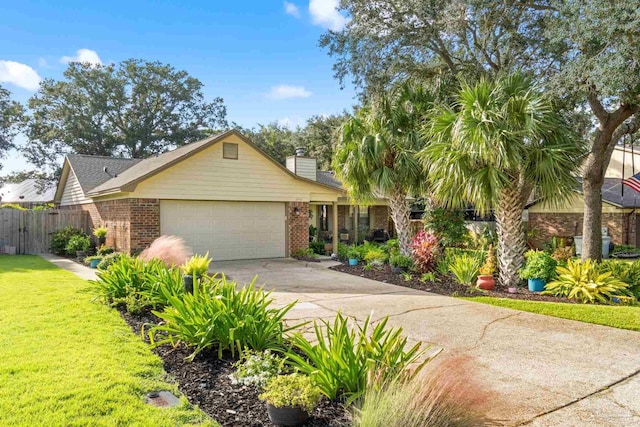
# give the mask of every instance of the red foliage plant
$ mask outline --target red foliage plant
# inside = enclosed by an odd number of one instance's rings
[[[437,258],[439,254],[439,239],[434,234],[423,231],[420,231],[414,238],[411,244],[412,256],[414,263],[414,267],[421,273],[429,272],[434,270],[436,266]]]
[[[152,242],[150,246],[143,251],[139,256],[139,258],[148,261],[152,259],[158,259],[164,262],[165,265],[170,268],[184,264],[192,255],[191,249],[187,246],[182,238],[175,236],[169,236],[165,235],[158,238]]]

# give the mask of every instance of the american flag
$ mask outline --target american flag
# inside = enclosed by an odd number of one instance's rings
[[[640,192],[640,173],[638,173],[622,181],[623,184],[628,186],[635,190],[635,191]]]

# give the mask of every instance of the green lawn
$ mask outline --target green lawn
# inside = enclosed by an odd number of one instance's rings
[[[625,329],[640,331],[640,307],[636,306],[614,306],[558,303],[542,302],[490,297],[474,297],[470,298],[466,297],[466,300],[540,314],[591,323]]]
[[[148,426],[217,425],[197,409],[186,403],[176,408],[156,408],[144,403],[144,395],[149,391],[167,389],[177,393],[176,385],[166,383],[161,360],[150,352],[147,345],[133,333],[116,311],[91,301],[86,282],[36,256],[0,256],[0,390],[0,426]]]

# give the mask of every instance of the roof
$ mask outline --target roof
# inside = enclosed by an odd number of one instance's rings
[[[317,181],[326,185],[334,187],[341,190],[345,190],[341,182],[336,179],[333,172],[329,171],[317,171]]]
[[[136,160],[136,163],[127,168],[114,177],[97,185],[88,192],[87,196],[97,196],[125,191],[132,191],[138,183],[207,148],[233,134],[237,136],[261,154],[267,159],[277,166],[284,172],[297,179],[330,188],[336,190],[344,191],[341,186],[335,186],[319,180],[315,181],[299,176],[287,169],[268,155],[238,131],[234,129],[213,136],[203,140],[187,144],[174,150],[152,157],[142,160]]]
[[[67,156],[67,159],[82,189],[85,194],[104,183],[118,176],[128,169],[142,160],[140,159],[118,158],[114,157],[98,156],[77,154]]]
[[[37,179],[31,178],[18,183],[7,184],[0,188],[0,201],[3,203],[44,203],[53,202],[56,190],[55,186],[47,185],[41,182]]]
[[[602,197],[603,201],[621,208],[640,208],[640,193],[627,186],[623,186],[620,178],[605,178],[602,190]],[[622,188],[624,189],[622,194]],[[581,189],[578,191],[582,192]]]

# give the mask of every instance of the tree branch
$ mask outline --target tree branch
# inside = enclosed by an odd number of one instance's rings
[[[595,85],[591,84],[588,89],[587,98],[589,104],[594,114],[603,125],[609,118],[610,113],[606,110],[600,101],[598,97],[597,91]]]
[[[640,116],[639,109],[640,111],[640,106],[634,104],[635,112],[631,119],[618,127],[612,136],[612,144],[616,146],[620,139],[625,135],[630,135],[640,130]]]

